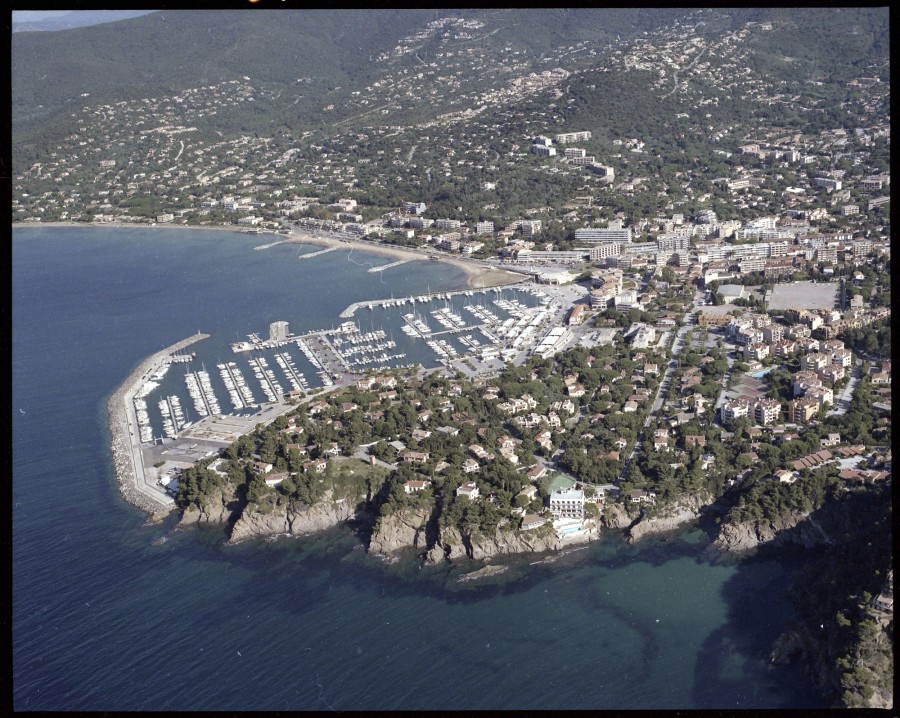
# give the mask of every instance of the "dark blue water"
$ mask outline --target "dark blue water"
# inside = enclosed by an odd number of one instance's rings
[[[204,351],[226,352],[229,343],[282,318],[295,330],[329,327],[350,301],[459,288],[464,277],[438,263],[416,263],[385,272],[386,285],[338,252],[297,263],[297,247],[252,252],[260,238],[231,233],[39,228],[13,232],[13,704],[17,710],[315,710],[816,707],[820,701],[798,667],[769,669],[766,654],[791,612],[783,593],[789,578],[784,563],[762,560],[736,566],[712,565],[701,558],[706,536],[696,530],[673,542],[626,546],[610,538],[546,567],[529,567],[526,558],[490,584],[457,584],[458,566],[419,571],[412,563],[387,566],[363,554],[354,535],[340,530],[314,540],[223,546],[219,529],[171,533],[171,526],[144,527],[144,515],[120,501],[107,450],[105,399],[143,357],[200,329],[211,334]],[[165,533],[171,537],[163,546],[151,542]]]

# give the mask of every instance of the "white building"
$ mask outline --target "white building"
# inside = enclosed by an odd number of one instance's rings
[[[554,139],[561,144],[566,144],[572,142],[587,141],[591,139],[592,135],[591,131],[581,131],[579,132],[562,133],[555,135]]]
[[[632,240],[632,232],[630,228],[620,229],[581,228],[575,230],[575,242],[611,242],[630,243]]]
[[[584,491],[572,488],[553,491],[550,496],[550,510],[554,518],[584,519]]]

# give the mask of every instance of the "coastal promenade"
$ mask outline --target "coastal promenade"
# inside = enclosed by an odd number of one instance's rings
[[[117,482],[126,501],[139,508],[152,514],[168,513],[174,506],[174,500],[159,486],[147,482],[141,450],[140,437],[133,401],[134,395],[152,373],[161,368],[172,355],[197,342],[210,336],[199,332],[152,355],[139,364],[108,400],[108,415],[111,447]]]

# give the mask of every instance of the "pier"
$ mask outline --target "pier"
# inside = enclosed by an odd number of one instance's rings
[[[496,287],[476,289],[465,289],[452,291],[432,292],[427,292],[421,295],[406,297],[398,299],[381,299],[356,302],[348,306],[339,316],[343,319],[352,318],[357,310],[364,307],[374,307],[379,306],[383,307],[400,306],[407,303],[413,304],[419,301],[428,301],[441,298],[448,299],[452,296],[466,295],[470,296],[477,293],[496,292],[516,286],[517,285],[506,285],[502,287]],[[383,266],[376,269],[383,269]]]
[[[384,265],[372,267],[366,271],[369,273],[374,273],[402,265],[415,260],[411,259],[402,259],[397,261]]]

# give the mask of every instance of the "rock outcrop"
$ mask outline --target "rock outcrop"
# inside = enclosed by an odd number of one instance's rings
[[[603,510],[603,523],[607,528],[620,530],[625,529],[634,521],[620,504],[610,504]]]
[[[793,512],[774,520],[761,519],[736,523],[723,523],[713,544],[715,548],[737,554],[750,552],[765,544],[782,545],[789,543],[799,544],[806,548],[831,542],[830,538],[818,522],[807,513]]]
[[[432,508],[420,508],[399,510],[391,514],[382,516],[377,521],[371,536],[368,549],[370,553],[385,555],[402,548],[412,547],[422,549],[426,549],[426,527],[432,513]]]
[[[779,665],[789,664],[797,660],[808,660],[810,656],[814,655],[816,648],[806,632],[796,629],[788,629],[778,636],[770,652],[770,662]]]
[[[294,501],[282,506],[276,506],[270,513],[262,513],[249,506],[244,510],[232,529],[229,543],[236,543],[245,539],[284,535],[300,536],[312,534],[332,528],[349,520],[359,518],[363,513],[364,504],[341,499],[336,501],[328,499],[310,506]]]
[[[713,499],[708,493],[684,498],[658,515],[651,517],[643,517],[628,529],[628,540],[633,543],[648,535],[668,532],[676,529],[699,518],[702,509],[712,503]]]
[[[489,534],[467,535],[454,528],[442,528],[436,543],[426,555],[426,562],[435,563],[443,559],[453,560],[463,558],[475,560],[490,560],[496,557],[529,552],[536,553],[557,550],[596,539],[598,533],[594,527],[575,537],[560,539],[553,530],[524,531],[499,529]]]
[[[202,508],[192,506],[185,510],[181,516],[180,523],[184,525],[189,524],[201,524],[205,523],[214,524],[220,523],[225,525],[231,519],[232,515],[238,508],[238,501],[230,485],[226,485],[224,488],[214,491],[205,501]]]

